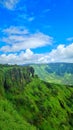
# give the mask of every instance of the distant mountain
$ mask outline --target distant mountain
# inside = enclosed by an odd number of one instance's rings
[[[64,85],[58,84],[48,83],[39,79],[37,75],[35,75],[35,72],[33,68],[29,66],[18,66],[16,65],[12,66],[4,65],[0,65],[0,130],[73,130],[73,85]],[[42,71],[43,76],[45,77],[44,73]]]
[[[36,74],[43,80],[49,82],[54,83],[69,84],[73,84],[73,63],[50,63],[48,64],[42,64],[32,65],[35,70]]]

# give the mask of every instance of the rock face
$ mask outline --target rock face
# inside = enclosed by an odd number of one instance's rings
[[[34,77],[34,69],[33,68],[28,66],[28,67],[13,66],[9,66],[3,65],[4,66],[0,66],[0,84],[2,87],[3,85],[6,90],[7,90],[13,87],[15,87],[19,89],[23,88],[23,86],[24,86],[31,81],[32,77]]]

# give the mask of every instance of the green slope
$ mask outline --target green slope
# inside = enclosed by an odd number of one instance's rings
[[[23,119],[22,116],[21,117],[18,113],[13,107],[12,103],[11,103],[7,100],[2,98],[1,100],[0,98],[0,130],[36,130],[36,128],[31,125],[30,124],[26,122],[27,121]]]
[[[73,63],[50,63],[48,64],[42,64],[38,65],[38,64],[36,65],[32,65],[35,70],[36,73],[42,80],[52,83],[64,84],[68,85],[66,84],[73,85]]]
[[[0,69],[1,70],[0,73],[0,130],[73,130],[73,86],[71,85],[61,85],[50,83],[48,83],[44,81],[42,81],[35,75],[34,74],[33,68],[29,67],[11,66],[2,66]]]

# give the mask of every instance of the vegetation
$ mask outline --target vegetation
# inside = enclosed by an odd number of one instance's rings
[[[73,63],[51,63],[47,64],[42,64],[36,65],[32,65],[35,70],[35,73],[43,80],[51,83],[55,83],[69,85],[73,85]]]
[[[12,66],[4,65],[0,65],[0,130],[73,130],[73,86],[71,85],[62,85],[50,83],[48,83],[39,79],[37,75],[35,75],[34,70],[32,67],[28,66],[18,66],[16,65]]]

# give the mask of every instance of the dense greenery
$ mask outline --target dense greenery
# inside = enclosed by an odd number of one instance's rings
[[[73,130],[73,86],[71,85],[59,85],[45,82],[40,80],[37,75],[34,74],[34,70],[32,67],[28,66],[29,67],[24,66],[20,67],[21,66],[16,66],[0,65],[0,130]]]
[[[69,85],[73,85],[73,63],[48,63],[50,64],[45,64],[31,65],[34,67],[36,74],[38,74],[39,77],[45,81],[53,83],[56,83]]]

